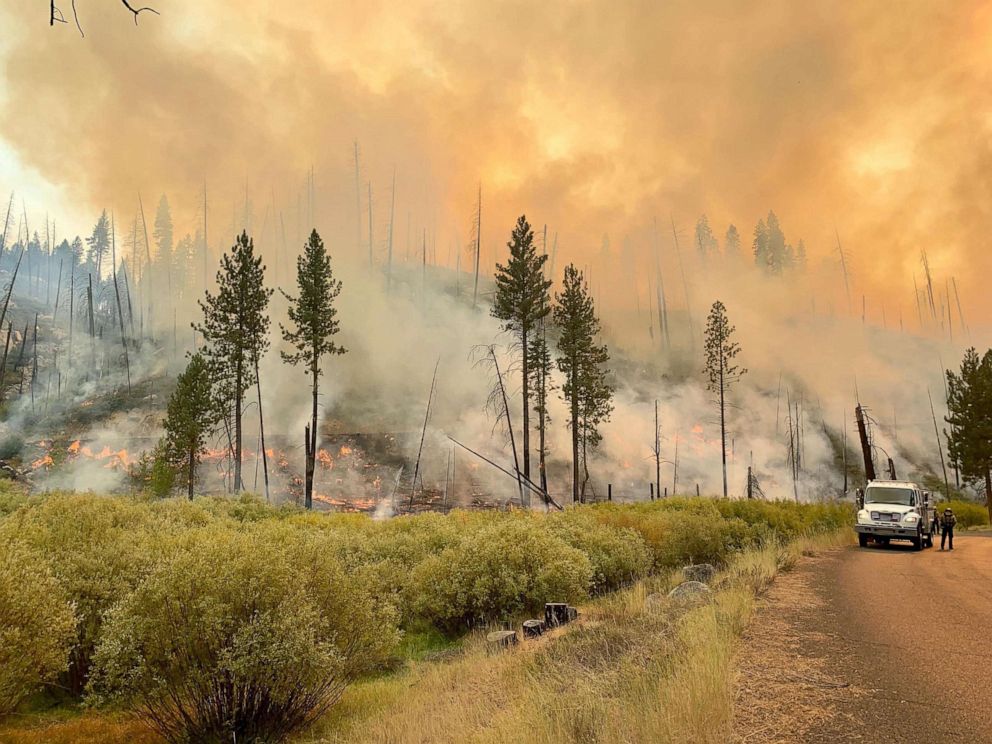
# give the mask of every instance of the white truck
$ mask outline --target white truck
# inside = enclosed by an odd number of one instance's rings
[[[933,545],[931,526],[933,518],[933,509],[930,503],[930,494],[912,482],[892,480],[874,480],[869,482],[863,492],[858,495],[858,510],[855,528],[861,547],[867,547],[870,540],[885,546],[893,539],[909,540],[915,549],[919,550]]]

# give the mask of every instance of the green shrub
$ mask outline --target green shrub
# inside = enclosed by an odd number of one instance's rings
[[[144,529],[151,521],[151,512],[143,505],[129,499],[96,496],[91,494],[58,494],[37,500],[28,508],[18,510],[0,522],[0,545],[20,539],[35,552],[44,556],[55,577],[75,607],[77,627],[70,665],[62,681],[72,694],[81,694],[89,671],[93,649],[98,641],[104,616],[113,604],[128,594],[151,569],[158,557],[152,545],[164,537],[159,534],[153,542],[154,530]]]
[[[276,524],[240,531],[217,527],[203,530],[174,557],[164,562],[109,615],[94,661],[90,688],[95,702],[118,699],[136,706],[141,716],[169,742],[276,742],[313,720],[335,702],[350,679],[386,657],[399,638],[392,615],[375,604],[329,553],[322,538]]]
[[[72,609],[63,591],[47,568],[42,557],[27,550],[23,545],[8,540],[0,543],[0,717],[12,712],[22,699],[67,669],[74,636],[75,622]]]
[[[965,529],[975,526],[984,526],[989,524],[989,520],[987,506],[969,501],[957,500],[953,500],[949,502],[943,502],[936,505],[938,512],[943,512],[943,510],[949,507],[953,510],[957,519],[957,529]]]
[[[614,590],[646,575],[651,570],[652,556],[643,538],[634,529],[617,527],[597,522],[594,515],[588,511],[571,510],[548,517],[550,532],[559,537],[572,547],[582,551],[589,559],[593,568],[592,593],[599,593]]]
[[[513,617],[525,611],[534,612],[547,601],[577,601],[586,597],[593,579],[593,569],[588,556],[547,531],[538,519],[502,517],[492,524],[464,535],[459,543],[427,558],[414,567],[411,581],[415,612],[442,627],[451,630],[488,621]]]

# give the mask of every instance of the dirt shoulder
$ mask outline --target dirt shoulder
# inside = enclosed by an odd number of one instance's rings
[[[738,652],[735,728],[738,742],[963,741],[992,742],[992,710],[987,703],[987,692],[992,686],[992,654],[989,649],[988,624],[992,616],[992,539],[962,534],[953,552],[915,551],[902,547],[834,550],[801,561],[796,570],[781,577],[763,599]]]

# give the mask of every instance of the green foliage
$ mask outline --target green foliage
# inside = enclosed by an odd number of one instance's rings
[[[698,220],[695,229],[695,238],[697,249],[701,258],[705,260],[708,255],[717,253],[719,249],[718,242],[710,226],[707,216],[703,213]]]
[[[204,314],[203,323],[193,326],[202,334],[205,346],[204,355],[213,384],[218,416],[233,420],[234,437],[232,454],[235,460],[234,488],[241,491],[241,418],[245,393],[257,380],[257,364],[268,347],[269,318],[266,311],[272,291],[264,286],[265,269],[260,256],[256,256],[253,242],[244,231],[237,239],[231,251],[222,256],[220,269],[217,274],[217,294],[206,292],[199,304]]]
[[[547,255],[537,253],[534,244],[534,234],[525,216],[521,215],[518,219],[507,245],[510,255],[506,265],[496,264],[495,291],[491,315],[504,322],[503,329],[523,339],[533,330],[537,322],[550,313],[549,296],[551,281],[544,278],[544,265],[547,260]]]
[[[583,510],[572,510],[550,516],[548,520],[548,530],[572,547],[582,551],[590,560],[593,570],[591,590],[594,594],[614,590],[646,575],[651,570],[652,556],[643,538],[634,529],[617,527],[597,522],[593,513]]]
[[[972,501],[954,499],[946,501],[934,505],[939,513],[950,506],[957,519],[957,529],[967,529],[971,527],[980,527],[989,525],[989,516],[985,507]]]
[[[945,433],[948,439],[948,451],[952,463],[957,463],[966,482],[978,482],[984,485],[989,515],[992,519],[992,349],[980,357],[973,347],[967,350],[961,364],[960,372],[947,371],[949,415],[945,418],[951,426]]]
[[[75,607],[76,617],[76,635],[69,669],[63,681],[70,692],[81,692],[88,674],[93,650],[100,636],[104,616],[113,604],[132,590],[155,563],[150,534],[141,528],[152,516],[143,506],[130,500],[88,495],[60,495],[39,500],[0,521],[0,545],[22,542],[37,554],[44,556],[53,573]]]
[[[579,483],[575,475],[580,454],[584,470],[588,447],[596,447],[602,439],[597,426],[609,418],[612,408],[612,388],[607,378],[606,363],[610,360],[607,346],[597,344],[596,338],[601,327],[583,274],[571,263],[564,270],[563,290],[555,296],[554,320],[560,332],[557,347],[557,365],[565,378],[561,388],[561,394],[570,411],[570,426],[573,431],[573,500],[579,501]]]
[[[385,658],[399,639],[388,610],[378,607],[330,555],[319,536],[301,534],[276,524],[253,527],[250,531],[212,530],[200,534],[174,558],[163,563],[112,612],[96,655],[91,689],[100,696],[122,699],[136,705],[146,721],[170,742],[280,741],[318,716],[337,700],[348,680]]]
[[[21,544],[9,542],[0,551],[0,717],[12,712],[24,698],[67,669],[75,630],[73,611],[64,592],[51,573],[41,554],[32,553]]]
[[[297,283],[299,294],[295,298],[283,292],[289,303],[288,314],[292,329],[281,326],[283,340],[292,345],[294,352],[281,352],[282,359],[291,364],[304,364],[313,378],[321,375],[320,360],[327,355],[345,354],[346,350],[333,341],[339,330],[339,322],[336,318],[337,310],[334,305],[342,286],[340,281],[334,278],[329,255],[317,231],[313,230],[301,256],[297,260]]]
[[[500,521],[466,536],[458,543],[423,561],[413,569],[412,581],[416,613],[443,627],[452,629],[516,616],[525,611],[535,612],[547,601],[579,601],[587,596],[593,577],[592,564],[585,554],[552,535],[536,519],[523,518]]]
[[[197,466],[206,445],[207,437],[216,424],[216,410],[212,405],[212,385],[206,360],[199,352],[191,356],[186,368],[179,376],[176,387],[168,401],[166,418],[164,424],[165,434],[160,451],[160,457],[156,457],[152,471],[153,491],[161,491],[166,484],[161,472],[156,473],[156,467],[163,460],[183,474],[188,496],[192,500]]]

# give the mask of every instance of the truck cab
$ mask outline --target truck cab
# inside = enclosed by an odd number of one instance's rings
[[[863,492],[858,495],[858,511],[855,527],[861,547],[867,547],[870,541],[883,545],[894,539],[910,541],[915,549],[919,550],[934,545],[930,529],[933,514],[929,492],[923,490],[915,483],[906,481],[884,480],[874,480],[869,482]]]

